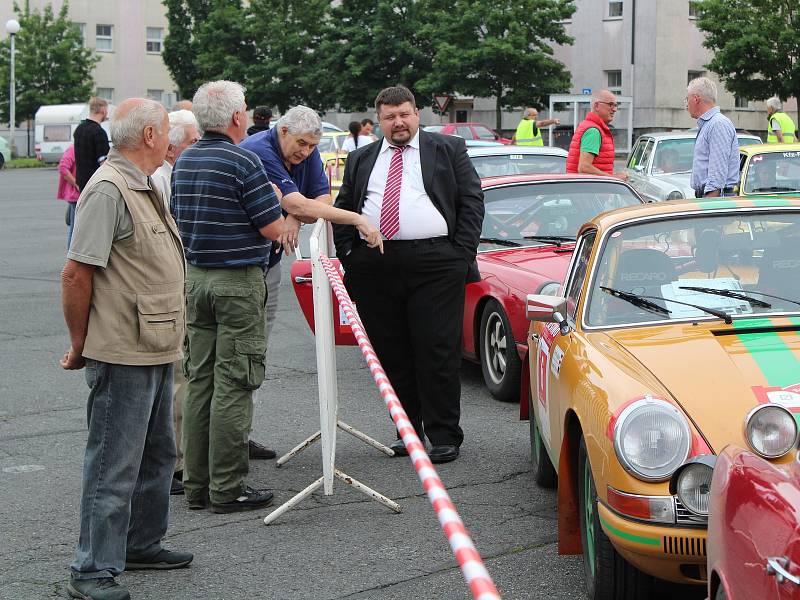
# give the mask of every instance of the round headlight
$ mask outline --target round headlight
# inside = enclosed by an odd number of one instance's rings
[[[748,415],[745,428],[747,440],[753,451],[765,458],[778,458],[789,452],[796,444],[798,432],[796,422],[792,414],[785,408],[776,404],[763,404],[753,409]]]
[[[620,414],[614,429],[614,443],[617,456],[623,466],[636,477],[648,481],[660,481],[668,478],[686,461],[690,449],[691,439],[689,427],[683,415],[677,408],[665,401],[649,397],[633,403]]]
[[[542,286],[538,294],[543,295],[558,296],[560,292],[561,284],[557,282],[549,282]]]
[[[697,515],[708,515],[711,482],[713,473],[712,468],[707,465],[699,463],[695,463],[687,466],[679,473],[677,480],[677,488],[676,492],[679,500],[688,510]]]
[[[683,199],[684,197],[683,193],[679,191],[675,190],[677,191],[673,191],[667,196],[667,200],[672,200]]]

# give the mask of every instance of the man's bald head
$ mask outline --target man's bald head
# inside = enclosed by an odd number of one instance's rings
[[[167,113],[162,105],[152,100],[141,98],[131,98],[125,100],[116,107],[110,128],[112,142],[117,149],[132,149],[137,148],[143,144],[146,130],[150,127],[160,133],[167,133],[169,126]]]
[[[606,123],[610,123],[613,119],[617,109],[618,103],[615,95],[610,91],[606,89],[602,89],[592,93],[592,111]]]
[[[536,119],[538,116],[538,110],[533,107],[529,107],[525,109],[525,111],[524,118],[531,119]]]
[[[193,106],[192,100],[182,100],[174,104],[173,111],[183,110],[187,110],[191,111]]]

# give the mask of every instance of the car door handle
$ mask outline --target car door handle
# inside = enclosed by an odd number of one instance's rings
[[[787,569],[790,560],[786,557],[771,557],[767,559],[767,564],[766,571],[769,576],[775,576],[778,583],[782,583],[785,579],[796,585],[800,585],[800,577],[792,575]]]
[[[304,283],[308,283],[312,282],[312,277],[296,276],[295,279],[295,283],[299,284]]]

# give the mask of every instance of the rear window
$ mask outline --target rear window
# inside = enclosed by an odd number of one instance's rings
[[[67,142],[71,140],[71,127],[68,125],[45,125],[43,133],[43,142]]]
[[[537,155],[531,155],[519,153],[511,153],[507,155],[499,155],[476,157],[471,159],[479,177],[501,176],[523,174],[538,174],[565,173],[566,158],[561,156]]]

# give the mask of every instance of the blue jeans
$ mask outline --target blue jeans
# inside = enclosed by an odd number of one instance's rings
[[[176,454],[172,421],[172,364],[152,366],[131,366],[112,364],[86,359],[86,379],[91,391],[87,404],[88,437],[84,461],[80,522],[80,536],[71,568],[73,579],[89,579],[117,576],[124,570],[126,555],[151,556],[158,553],[168,525],[169,494]]]
[[[67,236],[67,249],[68,251],[71,243],[71,238],[73,233],[75,221],[76,202],[68,202],[68,212],[69,216],[68,218],[69,222]]]

